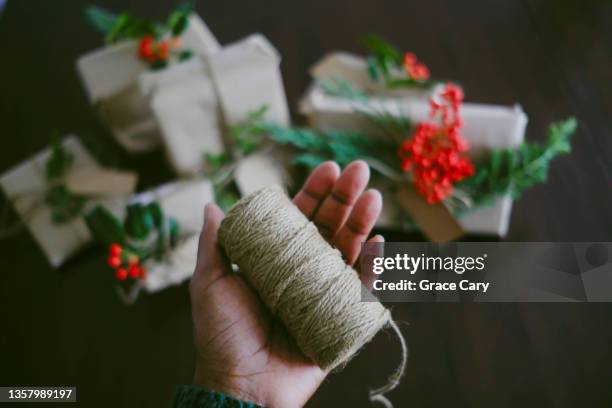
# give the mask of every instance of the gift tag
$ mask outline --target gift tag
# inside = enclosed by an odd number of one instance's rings
[[[428,204],[420,194],[411,188],[403,187],[398,192],[398,200],[402,208],[407,211],[428,239],[433,242],[446,242],[454,240],[462,236],[464,232],[459,223],[446,206],[441,203],[435,204]]]
[[[68,190],[74,193],[86,196],[98,196],[105,197],[127,195],[132,194],[135,190],[137,182],[138,176],[134,173],[94,167],[88,166],[89,167],[80,168],[69,173],[66,179],[66,186]]]

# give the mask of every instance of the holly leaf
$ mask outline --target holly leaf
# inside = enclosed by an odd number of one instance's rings
[[[155,228],[155,220],[153,215],[149,208],[140,203],[135,203],[128,206],[126,210],[127,214],[124,225],[127,235],[131,238],[138,240],[145,240]]]
[[[403,56],[401,52],[397,48],[386,41],[382,37],[375,35],[368,35],[365,39],[364,43],[368,51],[372,53],[383,67],[388,68],[388,64],[401,64]]]
[[[168,66],[168,62],[163,60],[156,60],[150,64],[149,67],[150,69],[154,71],[158,71],[164,69]]]
[[[146,35],[150,34],[158,37],[160,33],[163,29],[157,24],[149,20],[137,18],[128,12],[123,12],[119,14],[115,14],[97,6],[88,6],[85,10],[85,15],[86,19],[92,26],[105,35],[105,42],[109,44],[128,39],[138,39]]]
[[[121,222],[117,217],[104,207],[98,205],[85,216],[85,221],[94,239],[102,244],[109,245],[113,243],[119,243],[123,245],[126,243],[126,234]]]
[[[179,61],[185,61],[191,59],[193,56],[193,52],[192,52],[188,50],[184,50],[180,52],[179,57],[178,56]]]
[[[108,34],[114,28],[118,16],[116,14],[112,13],[105,9],[94,5],[90,5],[85,8],[85,16],[87,21],[95,28],[103,34]]]
[[[173,36],[180,36],[185,31],[188,26],[188,20],[189,16],[192,12],[192,7],[189,3],[185,3],[173,11],[168,18],[166,25],[169,30]]]
[[[170,246],[175,247],[178,242],[180,234],[180,226],[178,222],[175,218],[170,217],[168,220],[168,227]]]
[[[155,202],[150,203],[146,206],[146,210],[151,216],[153,220],[154,226],[157,228],[161,228],[163,224],[164,220],[164,216],[163,211],[160,205],[157,201],[153,201]]]

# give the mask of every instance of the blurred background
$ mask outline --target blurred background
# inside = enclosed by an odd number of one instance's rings
[[[508,241],[612,241],[612,5],[611,1],[465,0],[400,1],[332,0],[199,0],[195,8],[223,45],[255,32],[263,33],[282,54],[281,72],[295,123],[302,123],[295,106],[310,82],[308,68],[326,52],[339,49],[363,54],[359,41],[367,33],[378,33],[403,49],[414,51],[439,77],[457,79],[466,89],[466,101],[510,105],[519,102],[529,117],[526,139],[543,140],[548,122],[574,115],[580,126],[573,140],[573,153],[552,164],[548,183],[531,189],[514,206]],[[0,385],[77,386],[79,406],[158,407],[170,405],[173,384],[191,382],[194,363],[187,284],[141,299],[133,307],[125,307],[114,294],[113,283],[105,269],[105,254],[96,249],[86,250],[57,271],[52,270],[27,231],[0,242]],[[391,397],[398,407],[513,407],[519,405],[547,407],[612,406],[612,307],[607,304],[501,304],[483,305],[403,304],[393,306],[398,318],[410,324],[404,326],[411,351],[407,376]],[[0,174],[44,148],[53,129],[77,135],[102,164],[138,170],[140,191],[175,178],[160,149],[143,155],[130,155],[120,148],[93,112],[74,68],[77,57],[103,45],[101,35],[88,25],[82,12],[89,2],[73,0],[0,0]],[[367,389],[378,384],[396,366],[393,339],[379,336],[343,372],[330,376],[308,406],[367,406]],[[140,16],[163,20],[176,3],[139,0],[126,1],[98,0],[95,4],[117,12],[127,9]],[[400,231],[386,231],[388,239],[406,239]]]

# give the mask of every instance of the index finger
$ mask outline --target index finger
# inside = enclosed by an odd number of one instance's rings
[[[312,219],[321,204],[329,194],[340,174],[340,168],[338,164],[332,161],[327,161],[315,168],[293,200],[294,203],[308,219]]]

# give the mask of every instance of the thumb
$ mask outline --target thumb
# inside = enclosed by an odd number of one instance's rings
[[[210,203],[205,206],[204,213],[204,223],[200,235],[198,247],[197,263],[192,280],[205,287],[231,269],[224,257],[218,245],[217,235],[220,224],[224,217],[223,211],[214,203]]]

